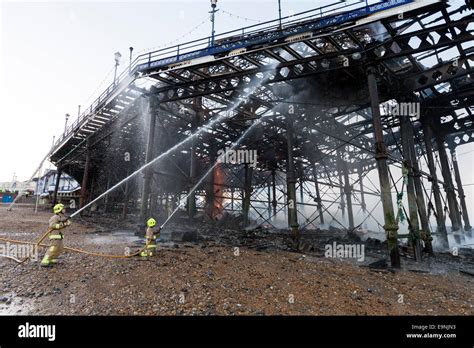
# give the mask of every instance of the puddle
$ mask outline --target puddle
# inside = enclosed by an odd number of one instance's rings
[[[96,233],[89,236],[91,244],[102,245],[107,245],[126,244],[143,243],[144,239],[135,235],[135,231],[131,230],[117,230],[110,232]]]
[[[34,307],[33,303],[29,300],[22,298],[18,297],[15,293],[6,293],[2,295],[1,294],[0,298],[7,298],[10,300],[6,302],[0,302],[0,315],[29,315],[34,314]]]
[[[20,239],[17,237],[24,237],[28,235],[34,235],[37,233],[34,231],[27,231],[21,232],[15,231],[15,232],[3,230],[0,230],[0,236],[5,238],[18,239]]]

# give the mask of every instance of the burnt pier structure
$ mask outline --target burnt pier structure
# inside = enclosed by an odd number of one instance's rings
[[[179,206],[191,218],[201,213],[217,221],[227,213],[243,214],[243,227],[253,224],[287,226],[296,245],[303,231],[327,224],[352,230],[371,220],[386,233],[392,267],[400,267],[399,242],[408,241],[416,258],[421,260],[423,253],[433,253],[433,237],[440,246],[448,247],[448,225],[460,238],[471,230],[456,148],[473,141],[473,63],[473,13],[469,1],[391,0],[387,1],[344,1],[279,20],[271,21],[202,39],[140,55],[58,139],[51,154],[51,161],[82,184],[80,206],[84,205],[147,163],[162,155],[161,159],[90,207],[88,211],[94,214],[111,213],[124,218],[131,214],[141,220],[151,215],[166,218]],[[405,234],[400,227],[402,214],[407,221]],[[257,161],[249,162],[250,151],[255,151]],[[233,156],[218,157],[224,148]],[[192,188],[209,172],[197,189]],[[371,197],[376,199],[377,205],[369,205]]]

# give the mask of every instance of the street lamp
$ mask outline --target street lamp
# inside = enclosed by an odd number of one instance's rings
[[[129,75],[131,71],[132,59],[132,53],[134,48],[133,47],[129,47],[130,54],[129,57]]]
[[[65,115],[65,124],[64,133],[66,133],[67,126],[68,120],[70,116],[67,112]]]
[[[212,32],[211,39],[211,47],[215,46],[214,45],[215,29],[215,13],[219,11],[217,9],[216,11],[217,1],[218,0],[210,0],[212,10],[208,13],[211,13]]]
[[[120,63],[121,56],[120,52],[116,52],[114,55],[115,63],[114,82],[114,86],[116,84],[117,70],[118,67]]]
[[[282,25],[281,10],[281,0],[278,0],[279,12],[279,27],[280,31],[282,29]]]

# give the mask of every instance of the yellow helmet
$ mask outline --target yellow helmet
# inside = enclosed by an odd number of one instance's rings
[[[56,204],[53,209],[54,213],[57,214],[61,212],[65,207],[63,204],[59,203],[60,204]]]
[[[147,226],[150,227],[154,227],[156,224],[156,220],[152,218],[151,218],[147,220]]]

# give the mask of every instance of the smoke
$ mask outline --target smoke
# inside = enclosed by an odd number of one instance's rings
[[[115,190],[123,184],[160,160],[168,156],[190,142],[204,132],[212,129],[213,126],[225,121],[232,113],[236,109],[243,103],[248,96],[255,92],[255,90],[268,80],[270,76],[269,71],[260,79],[255,79],[251,85],[245,87],[245,97],[239,99],[227,112],[223,113],[212,119],[204,125],[198,128],[198,130],[191,134],[186,138],[175,145],[152,160],[139,168],[131,174],[123,179],[90,202],[70,216],[73,217],[99,200]],[[269,66],[269,69],[274,70],[277,65],[276,61],[273,65]]]

